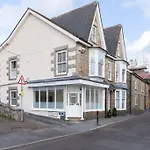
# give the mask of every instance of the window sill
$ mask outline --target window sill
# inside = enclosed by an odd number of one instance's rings
[[[62,111],[64,111],[64,108],[60,109],[55,108],[57,109],[53,108],[32,108],[33,111],[59,111],[57,112]]]
[[[9,80],[17,80],[17,78],[9,78]]]
[[[86,109],[85,112],[90,112],[99,110],[97,111],[105,111],[105,109]]]
[[[126,109],[127,108],[121,109],[119,109],[115,108],[119,111],[125,111]]]

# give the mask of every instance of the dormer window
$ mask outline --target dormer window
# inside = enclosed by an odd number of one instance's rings
[[[92,42],[96,43],[96,30],[97,30],[96,26],[94,26],[92,27],[91,38]]]

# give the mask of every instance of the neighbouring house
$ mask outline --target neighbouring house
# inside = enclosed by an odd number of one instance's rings
[[[128,63],[127,60],[125,43],[124,39],[123,26],[119,24],[119,25],[112,26],[104,29],[105,39],[106,41],[107,53],[105,57],[105,65],[106,63],[105,72],[105,78],[106,80],[109,84],[110,85],[108,90],[107,105],[107,110],[112,110],[115,106],[120,114],[122,114],[126,113],[127,104],[127,89],[128,91],[127,82],[127,67]]]
[[[149,72],[142,72],[144,73],[140,73],[139,76],[141,77],[146,81],[147,81],[148,84],[149,82],[149,85],[146,86],[146,89],[148,93],[147,103],[146,104],[146,108],[150,108],[150,74]]]
[[[128,98],[128,102],[129,102],[127,110],[128,110],[130,114],[138,113],[139,112],[145,110],[149,108],[149,89],[150,83],[149,83],[143,78],[135,72],[133,71],[128,70],[127,75],[127,79],[128,87],[129,87],[127,96]]]
[[[96,117],[96,111],[99,110],[103,116],[105,109],[106,93],[109,85],[105,80],[105,74],[107,73],[105,70],[105,58],[107,51],[103,29],[103,26],[98,2],[94,2],[51,19],[46,17],[32,9],[28,8],[8,38],[4,41],[0,47],[0,92],[1,102],[16,107],[22,107],[25,112],[31,113],[37,115],[59,118],[63,115],[65,116],[65,120],[74,119],[84,120],[94,118]],[[117,75],[115,88],[117,86],[116,95],[116,107],[119,109],[126,109],[126,90],[122,90],[125,86],[122,82],[123,79],[126,84],[126,58],[125,51],[121,48],[116,53],[117,59],[115,56],[111,56],[112,60],[116,59],[115,64],[117,68]],[[22,74],[27,82],[27,84],[23,86],[23,93],[21,90],[21,86],[17,84],[18,80]],[[123,35],[122,28],[118,36],[122,39]],[[124,40],[120,40],[121,44]],[[119,42],[117,40],[119,48]]]

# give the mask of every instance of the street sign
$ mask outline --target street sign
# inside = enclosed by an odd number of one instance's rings
[[[21,76],[18,82],[18,84],[25,85],[26,83],[26,82],[23,76]]]

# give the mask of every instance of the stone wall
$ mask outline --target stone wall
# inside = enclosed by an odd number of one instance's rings
[[[85,121],[86,120],[96,119],[97,117],[97,111],[92,111],[90,112],[85,112],[83,113]],[[105,116],[105,112],[103,111],[100,112],[99,110],[99,116],[100,118],[104,118]]]
[[[4,117],[13,119],[17,121],[21,121],[21,109],[13,107],[10,106],[2,103],[0,103],[0,116],[6,116]]]

